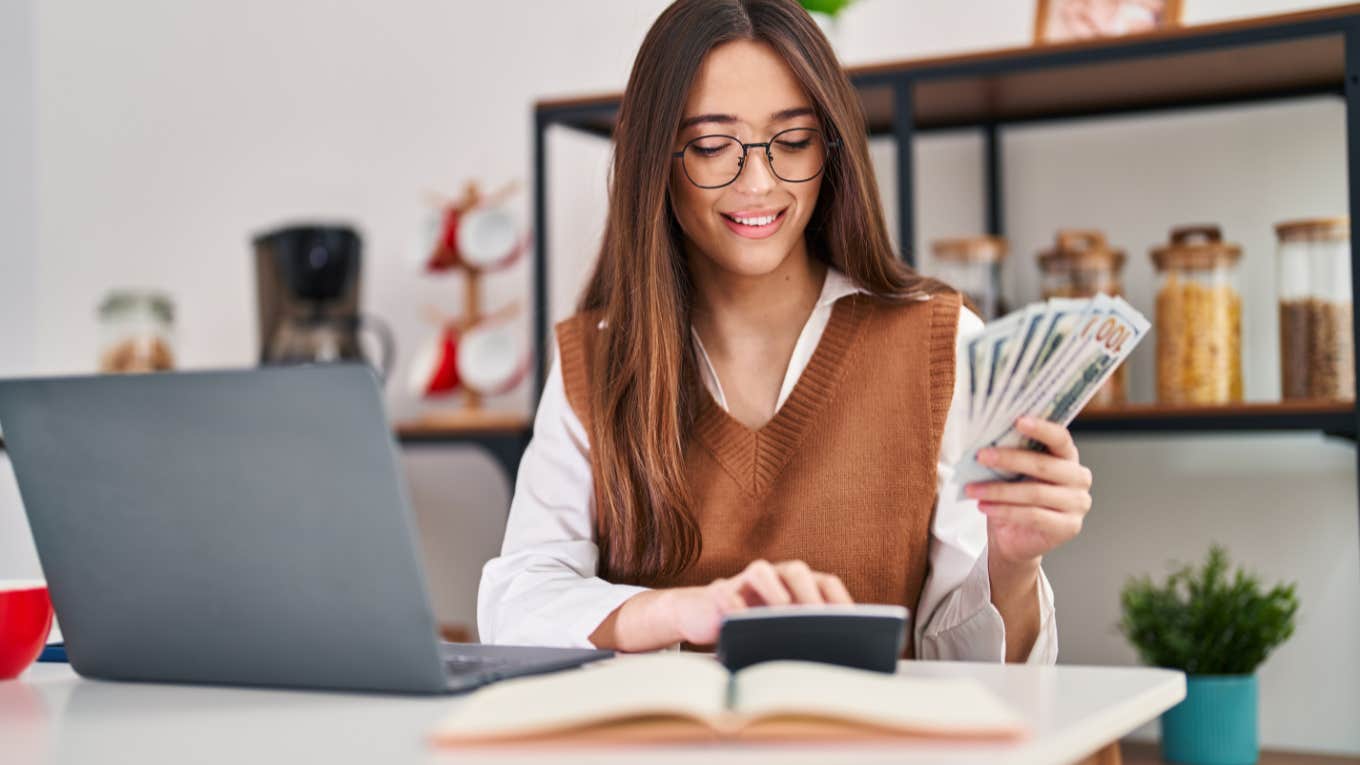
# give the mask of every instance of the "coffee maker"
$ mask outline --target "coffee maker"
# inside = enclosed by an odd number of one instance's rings
[[[285,364],[351,361],[364,361],[373,365],[384,379],[390,374],[395,345],[389,328],[377,318],[360,314],[358,305],[362,243],[359,234],[349,226],[308,224],[283,227],[257,235],[253,240],[257,279],[260,356],[260,364]],[[378,349],[376,361],[363,351],[360,341],[361,331],[374,335]]]

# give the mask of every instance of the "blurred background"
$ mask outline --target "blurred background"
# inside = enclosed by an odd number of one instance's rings
[[[476,180],[485,194],[518,183],[500,207],[521,234],[531,220],[533,102],[621,90],[642,37],[667,0],[334,2],[330,0],[125,0],[119,3],[2,0],[0,21],[0,376],[95,372],[107,345],[109,295],[116,290],[154,290],[173,301],[173,364],[182,369],[251,366],[262,356],[254,236],[303,220],[350,224],[363,238],[358,305],[390,327],[395,349],[385,394],[393,420],[410,421],[459,405],[461,396],[426,397],[441,343],[437,316],[457,316],[467,308],[466,273],[428,268],[450,205]],[[1302,607],[1298,632],[1261,670],[1263,746],[1360,753],[1360,560],[1355,447],[1317,435],[1081,437],[1079,447],[1096,476],[1095,508],[1081,537],[1045,562],[1057,596],[1063,663],[1133,663],[1135,655],[1116,631],[1119,589],[1129,575],[1164,571],[1168,561],[1195,561],[1214,539],[1267,580],[1297,580]],[[1002,264],[1005,302],[1020,306],[1042,295],[1034,254],[1051,245],[1057,227],[1098,228],[1129,255],[1122,279],[1129,301],[1151,316],[1157,282],[1148,252],[1177,222],[1212,221],[1241,249],[1242,351],[1246,399],[1280,399],[1273,224],[1284,219],[1346,213],[1345,114],[1341,100],[1322,97],[1286,103],[1009,128],[1003,140],[1010,256]],[[498,551],[511,487],[489,454],[469,446],[424,445],[403,450],[440,621],[473,628],[479,568]],[[844,64],[856,64],[1030,44],[1036,11],[1033,0],[859,0],[840,16],[833,40]],[[604,214],[608,142],[556,127],[549,132],[550,319],[568,316],[595,254]],[[982,138],[964,131],[926,135],[916,141],[916,253],[929,271],[931,240],[983,229]],[[530,337],[531,259],[521,258],[482,273],[478,300],[486,313],[509,307],[503,322],[515,341]],[[0,578],[41,575],[11,472],[0,468]],[[1317,7],[1302,0],[1184,0],[1182,22],[1192,24]],[[483,410],[519,419],[531,415],[532,381],[511,376],[479,398]],[[1129,400],[1155,398],[1155,351],[1147,342],[1128,363]],[[895,145],[874,138],[874,159],[895,236]]]

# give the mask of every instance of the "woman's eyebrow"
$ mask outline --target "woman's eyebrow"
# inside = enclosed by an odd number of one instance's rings
[[[679,130],[684,130],[695,125],[703,123],[711,123],[727,125],[735,123],[739,121],[735,115],[725,114],[703,114],[686,118],[680,123]],[[813,108],[804,106],[786,109],[773,113],[768,120],[772,124],[788,120],[797,117],[814,115]]]

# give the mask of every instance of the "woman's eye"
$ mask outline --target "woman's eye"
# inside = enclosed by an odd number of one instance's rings
[[[689,150],[693,152],[697,156],[704,158],[711,158],[726,154],[735,148],[732,142],[721,140],[715,143],[695,143],[690,145]]]
[[[811,143],[810,139],[799,141],[782,141],[778,142],[778,148],[789,151],[800,151],[809,147]]]

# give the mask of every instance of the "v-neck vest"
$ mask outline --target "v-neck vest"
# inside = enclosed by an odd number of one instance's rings
[[[960,306],[958,293],[938,293],[923,301],[891,302],[860,293],[838,299],[816,349],[785,403],[765,425],[753,431],[726,412],[700,384],[701,403],[685,445],[685,465],[692,491],[690,513],[699,528],[701,549],[697,560],[677,576],[640,581],[610,573],[602,561],[600,575],[610,581],[656,587],[701,585],[739,572],[752,561],[802,559],[814,570],[838,574],[856,602],[905,605],[914,614],[928,567],[929,531],[936,495],[936,469],[942,432],[954,389],[955,345]],[[590,433],[590,386],[610,377],[591,369],[596,338],[609,327],[598,327],[598,317],[579,314],[556,325],[567,399]]]

